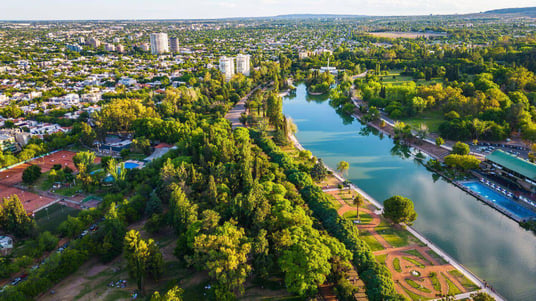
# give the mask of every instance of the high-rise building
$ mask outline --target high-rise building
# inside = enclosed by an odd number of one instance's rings
[[[105,49],[106,51],[110,51],[111,52],[116,50],[116,49],[115,45],[110,43],[106,43],[105,45]]]
[[[68,50],[73,51],[80,52],[82,51],[82,47],[76,44],[67,44],[66,47]]]
[[[250,55],[248,55],[238,54],[236,58],[237,68],[236,67],[237,73],[241,73],[247,76],[251,75],[250,74]]]
[[[226,79],[230,79],[235,73],[234,62],[234,58],[224,56],[220,58],[219,62],[219,66],[220,70],[224,75]]]
[[[94,38],[90,38],[88,41],[88,44],[95,48],[98,48],[101,44],[101,43],[98,39]]]
[[[122,44],[118,44],[120,45],[117,45],[116,49],[119,53],[123,53],[125,52],[125,48]]]
[[[154,54],[160,54],[169,52],[168,37],[169,36],[165,33],[153,33],[150,35],[151,53]]]
[[[169,39],[170,47],[170,51],[174,53],[178,53],[179,51],[179,39],[176,37],[172,37]]]

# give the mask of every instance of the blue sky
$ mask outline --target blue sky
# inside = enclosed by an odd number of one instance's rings
[[[50,20],[65,19],[69,20],[78,19],[185,19],[208,18],[262,16],[270,16],[282,14],[307,13],[390,15],[444,14],[478,12],[499,8],[535,6],[535,0],[382,0],[0,0],[0,20]]]

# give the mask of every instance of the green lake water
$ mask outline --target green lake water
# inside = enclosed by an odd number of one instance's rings
[[[343,118],[330,106],[327,98],[307,96],[304,84],[299,84],[295,94],[284,98],[284,114],[293,119],[298,128],[296,136],[302,145],[334,169],[340,160],[349,161],[350,167],[347,178],[380,202],[393,195],[402,195],[413,200],[419,216],[413,227],[482,279],[486,280],[500,294],[509,300],[536,300],[536,235],[523,229],[514,221],[476,199],[453,185],[434,175],[411,157],[405,156],[403,151],[397,149],[391,139],[378,133],[350,118]]]

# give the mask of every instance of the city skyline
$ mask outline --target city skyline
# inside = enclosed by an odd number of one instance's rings
[[[505,8],[534,6],[534,1],[526,0],[514,0],[507,2],[495,0],[486,1],[440,0],[436,1],[426,0],[409,1],[405,0],[380,0],[376,1],[366,0],[315,0],[311,1],[301,0],[288,1],[280,0],[202,0],[184,3],[171,0],[154,0],[149,8],[146,2],[139,0],[130,1],[122,0],[115,0],[111,1],[97,0],[90,2],[56,0],[46,1],[30,0],[23,2],[9,1],[3,4],[3,8],[0,12],[0,20],[92,20],[135,19],[200,19],[272,16],[290,14],[340,14],[382,16],[439,14],[454,14],[477,13],[495,9]]]

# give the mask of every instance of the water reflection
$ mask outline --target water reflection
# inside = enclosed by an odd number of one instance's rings
[[[350,163],[348,178],[378,200],[382,201],[395,194],[399,194],[410,198],[414,201],[419,217],[415,224],[416,229],[482,278],[492,284],[495,289],[509,300],[536,300],[536,237],[518,226],[515,222],[445,181],[438,175],[429,171],[412,156],[410,150],[406,147],[395,145],[391,139],[381,139],[381,134],[375,129],[363,126],[358,121],[347,125],[329,104],[324,100],[308,100],[303,86],[298,86],[295,99],[284,102],[284,112],[294,119],[299,129],[297,136],[301,143],[330,166],[334,168],[339,161],[344,160]]]

